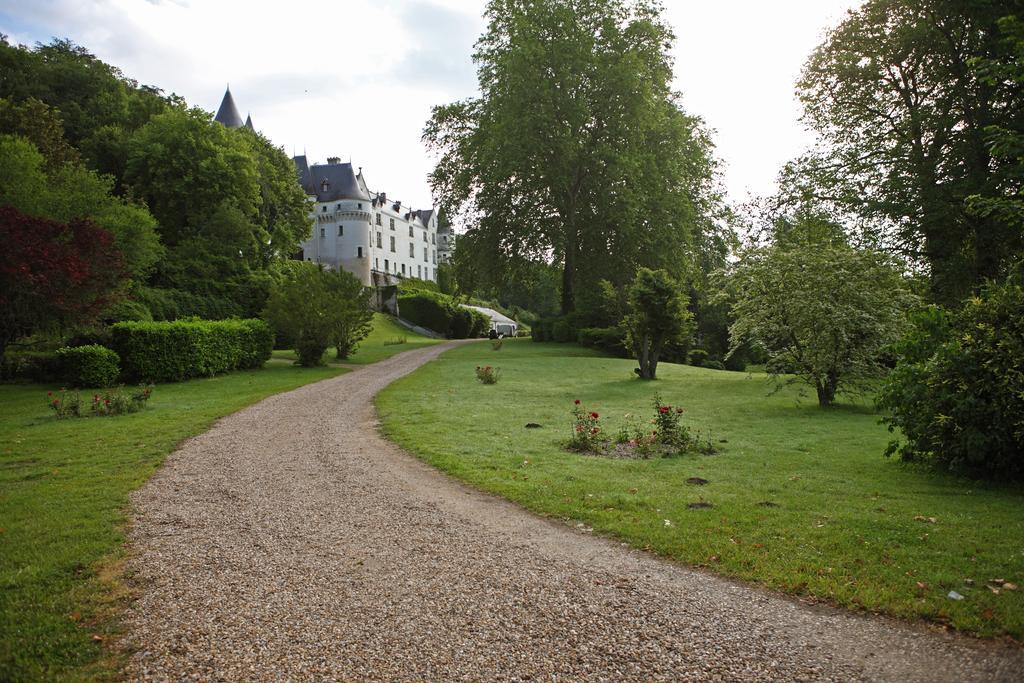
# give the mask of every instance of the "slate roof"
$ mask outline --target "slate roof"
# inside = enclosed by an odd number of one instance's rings
[[[293,159],[299,172],[300,183],[308,195],[315,195],[318,202],[326,202],[344,199],[370,200],[369,194],[355,173],[351,163],[321,164],[309,166],[305,156],[300,156]]]
[[[254,130],[254,128],[251,117],[251,114],[248,114],[244,124],[244,126],[250,129],[250,130]]]
[[[221,104],[215,117],[215,120],[228,128],[238,128],[244,125],[234,101],[229,88],[227,88]]]

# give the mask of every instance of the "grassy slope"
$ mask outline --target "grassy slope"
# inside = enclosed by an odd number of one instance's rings
[[[541,513],[574,520],[677,560],[793,593],[809,595],[851,607],[943,622],[977,634],[1024,636],[1024,491],[937,475],[883,458],[882,453],[890,436],[867,405],[845,405],[824,412],[789,389],[770,396],[765,376],[665,365],[659,366],[659,382],[645,383],[632,378],[632,362],[598,357],[575,346],[515,341],[494,353],[486,343],[457,348],[388,388],[377,400],[387,434],[432,464],[461,479]],[[601,414],[606,431],[614,431],[626,412],[649,417],[655,391],[667,402],[687,408],[686,423],[711,436],[722,451],[716,455],[633,461],[592,457],[565,452],[560,445],[568,436],[573,398]],[[502,377],[497,385],[483,386],[474,381],[474,366],[485,363],[501,366]],[[1020,584],[1023,589],[992,594],[983,584],[994,577]],[[694,475],[711,481],[701,488],[684,483]],[[709,501],[714,509],[688,509],[687,503]],[[951,589],[967,596],[962,602],[945,597]],[[541,422],[543,429],[524,429],[526,422]],[[759,507],[766,500],[778,508]]]
[[[341,361],[335,361],[335,351],[332,347],[323,358],[325,362],[334,365],[339,364],[371,364],[408,350],[439,343],[443,341],[422,336],[399,325],[390,317],[375,312],[372,332],[359,345],[355,353],[348,359]],[[279,350],[274,352],[274,358],[296,360],[296,354],[290,350]],[[393,343],[402,338],[406,340],[402,343]]]
[[[45,404],[47,387],[39,385],[0,385],[0,680],[92,679],[113,677],[117,667],[93,635],[106,639],[116,627],[115,617],[122,589],[117,582],[117,564],[124,538],[122,529],[129,492],[139,487],[182,440],[206,430],[214,420],[273,394],[345,372],[338,368],[305,369],[274,361],[264,369],[157,387],[146,411],[112,418],[54,419]]]

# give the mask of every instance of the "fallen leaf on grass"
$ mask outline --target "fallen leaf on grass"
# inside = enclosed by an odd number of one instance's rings
[[[992,620],[994,615],[993,616],[993,611],[991,608],[987,608],[981,612],[981,617],[986,620]]]
[[[104,640],[103,637],[97,634],[93,634],[92,636],[92,640],[97,642],[101,642]]]
[[[929,589],[929,585],[925,582],[918,581],[917,583],[916,581],[916,586],[918,590],[924,591]]]
[[[1003,589],[1009,591],[1013,591],[1017,590],[1018,586],[1016,584],[1009,582],[1004,582],[1002,586]]]
[[[915,522],[916,521],[924,522],[933,524],[937,523],[937,519],[934,517],[927,517],[919,515],[914,517]]]

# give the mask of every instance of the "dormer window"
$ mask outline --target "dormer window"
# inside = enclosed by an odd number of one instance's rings
[[[321,190],[326,193],[330,186],[329,181],[325,178],[324,178],[321,183]]]

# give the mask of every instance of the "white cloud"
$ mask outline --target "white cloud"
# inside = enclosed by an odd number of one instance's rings
[[[483,0],[359,0],[278,3],[229,0],[0,0],[0,30],[20,42],[48,41],[52,36],[71,38],[138,81],[182,95],[192,104],[216,111],[227,82],[243,115],[251,112],[255,126],[288,152],[306,150],[314,161],[336,155],[362,166],[370,185],[419,208],[431,201],[426,179],[431,165],[419,139],[431,106],[471,96],[475,91],[475,71],[471,61],[472,46],[483,28]],[[799,153],[811,138],[797,124],[799,109],[792,88],[801,65],[826,28],[835,23],[854,0],[789,0],[779,3],[739,0],[715,3],[668,0],[665,15],[677,33],[675,87],[684,93],[684,105],[716,129],[719,154],[727,163],[726,182],[733,200],[743,199],[747,190],[771,192],[779,165]]]

